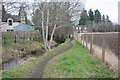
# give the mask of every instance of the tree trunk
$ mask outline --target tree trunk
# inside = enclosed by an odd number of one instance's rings
[[[46,50],[47,50],[47,46],[45,38],[45,34],[44,25],[44,11],[40,12],[42,13],[42,34],[44,43],[45,49]]]
[[[49,49],[51,49],[52,42],[53,40],[53,36],[55,32],[56,28],[56,24],[55,23],[53,30],[50,38]]]
[[[46,47],[48,47],[49,49],[48,40],[48,34],[49,22],[49,9],[47,12],[47,20],[46,33]]]

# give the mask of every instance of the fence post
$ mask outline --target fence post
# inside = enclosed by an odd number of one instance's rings
[[[103,33],[102,38],[102,59],[104,63],[105,60],[105,37]]]
[[[77,32],[77,39],[79,42],[78,37],[79,34]]]
[[[118,50],[117,54],[118,52],[118,78],[120,78],[120,41],[119,43],[120,37],[120,33],[118,33],[118,48],[117,46]]]
[[[87,47],[87,33],[86,35],[86,49]]]
[[[83,42],[83,34],[82,37],[82,45],[84,45]]]
[[[81,44],[81,34],[79,35],[80,41]]]
[[[83,35],[83,47],[84,45],[84,33]]]
[[[15,34],[15,38],[14,42],[16,45],[17,39],[16,41],[17,36]]]
[[[82,36],[80,34],[80,42],[82,45]]]
[[[83,46],[83,34],[81,37],[81,43]]]
[[[120,78],[120,48],[118,48],[118,78]]]
[[[81,45],[82,43],[82,34],[81,36]]]
[[[6,37],[2,38],[4,39],[4,45],[6,45]]]
[[[83,35],[83,47],[84,45],[84,33]]]
[[[30,42],[31,40],[31,33],[30,35]]]
[[[91,38],[90,47],[90,52],[92,55],[92,51],[93,43],[93,39],[94,35],[93,37],[94,34],[91,34]]]
[[[25,42],[25,35],[23,35],[23,42]]]

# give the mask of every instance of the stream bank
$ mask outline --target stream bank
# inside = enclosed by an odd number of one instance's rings
[[[35,59],[39,57],[40,56],[44,55],[45,52],[43,52],[40,50],[36,50],[34,51],[30,51],[32,52],[28,54],[30,55],[23,55],[21,58],[17,59],[15,58],[11,59],[8,61],[2,63],[2,70],[10,70],[14,69],[19,66],[23,65],[30,61],[31,59]]]

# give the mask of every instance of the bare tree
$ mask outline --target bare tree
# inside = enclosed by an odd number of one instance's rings
[[[56,2],[52,2],[46,3],[45,2],[39,3],[38,1],[38,6],[39,6],[37,10],[39,10],[38,12],[34,14],[34,15],[38,17],[38,18],[34,18],[33,21],[34,22],[36,23],[40,21],[40,20],[42,21],[42,25],[39,22],[39,26],[41,25],[42,27],[42,33],[45,46],[46,50],[49,49],[51,48],[49,47],[51,47],[54,35],[56,35],[59,31],[59,35],[56,36],[60,36],[61,34],[66,35],[68,35],[70,32],[71,31],[72,33],[73,29],[73,24],[75,23],[72,23],[76,21],[72,20],[73,16],[74,17],[79,15],[75,13],[78,12],[76,13],[80,13],[81,9],[82,6],[84,5],[80,5],[82,4],[78,2],[78,3],[61,2],[57,3],[59,2],[54,3]],[[51,41],[48,41],[48,36],[50,36],[49,39]],[[39,16],[41,15],[42,17]],[[38,19],[39,17],[40,19]]]
[[[77,18],[80,11],[81,11],[81,7],[83,7],[83,5],[81,5],[81,2],[73,3],[66,2],[62,2],[56,3],[52,2],[47,3],[34,0],[33,4],[32,5],[32,6],[29,4],[25,2],[20,3],[16,2],[12,2],[4,3],[6,6],[7,13],[8,12],[17,12],[20,8],[22,6],[27,10],[33,9],[33,23],[37,25],[34,26],[40,27],[40,28],[42,32],[43,40],[45,45],[45,49],[47,50],[50,49],[51,44],[53,40],[55,33],[61,32],[60,33],[58,36],[61,35],[69,35],[67,34],[71,31],[72,33],[73,22],[77,21],[75,20],[76,16]],[[49,40],[51,41],[48,41],[48,39],[49,37],[50,38]],[[16,5],[17,3],[17,7]]]
[[[42,34],[45,47],[46,50],[50,49],[51,45],[52,45],[53,39],[55,35],[58,36],[62,36],[66,37],[73,32],[73,26],[79,16],[80,13],[83,7],[82,2],[82,1],[72,3],[68,2],[41,2],[37,0],[33,0],[35,1],[31,4],[29,4],[25,2],[20,3],[16,2],[12,2],[4,3],[5,4],[7,8],[5,9],[9,12],[12,12],[13,10],[17,12],[20,8],[22,6],[27,10],[25,11],[32,9],[33,13],[31,14],[33,18],[33,22],[37,28],[37,29],[41,30]],[[17,3],[17,7],[16,5]]]

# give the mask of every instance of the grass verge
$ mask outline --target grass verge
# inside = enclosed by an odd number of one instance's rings
[[[75,40],[74,41],[73,39],[72,44],[74,44],[74,47],[68,51],[63,54],[61,54],[55,57],[49,61],[46,67],[44,72],[43,77],[46,78],[50,77],[51,78],[109,78],[113,77],[113,74],[108,70],[107,66],[104,65],[100,60],[95,58],[90,54],[89,55],[89,51],[81,45]]]

